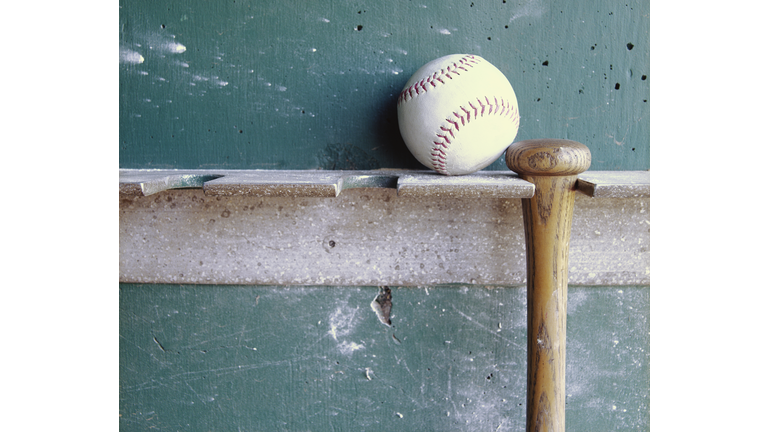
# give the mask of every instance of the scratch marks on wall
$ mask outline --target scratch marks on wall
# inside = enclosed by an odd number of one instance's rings
[[[359,306],[353,308],[348,305],[348,302],[342,302],[330,315],[328,319],[328,324],[329,328],[328,333],[336,343],[338,350],[344,355],[348,356],[353,354],[354,352],[365,348],[364,343],[358,343],[347,339],[355,330],[356,326],[362,321],[362,316],[358,316]]]
[[[537,18],[540,17],[548,11],[548,7],[546,3],[542,0],[530,0],[522,3],[519,8],[517,8],[509,20],[510,23],[520,18],[527,17]]]
[[[643,332],[648,331],[648,292],[642,288],[631,288],[598,292],[588,290],[576,289],[569,293],[569,331],[580,331],[589,326],[594,330],[592,338],[588,341],[569,338],[566,371],[568,377],[566,402],[573,410],[592,410],[613,418],[628,430],[639,428],[646,421],[648,388],[628,385],[628,378],[632,376],[643,376],[648,373],[650,356],[644,346],[626,342],[632,338],[644,338]],[[599,319],[595,321],[594,299],[601,296],[613,315],[611,324]],[[577,305],[571,305],[572,299],[576,300]]]
[[[485,326],[470,316],[464,313],[453,305],[452,307],[456,313],[469,322],[484,331],[506,342],[511,346],[513,346],[517,349],[526,349],[522,344],[504,337],[499,332],[502,326],[500,322],[498,325],[498,327],[495,331],[491,326],[490,328]]]

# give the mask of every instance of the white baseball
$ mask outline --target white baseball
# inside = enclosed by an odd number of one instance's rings
[[[441,174],[450,175],[461,175],[475,172],[486,167],[498,159],[515,138],[519,125],[518,103],[513,89],[504,74],[486,60],[476,55],[455,54],[442,57],[428,63],[416,71],[406,84],[398,99],[398,120],[401,133],[406,145],[419,162]]]

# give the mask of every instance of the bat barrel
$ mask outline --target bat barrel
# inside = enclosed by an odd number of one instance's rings
[[[565,432],[565,371],[568,259],[570,234],[576,187],[577,175],[589,168],[591,157],[588,147],[580,143],[568,140],[541,139],[522,141],[511,145],[506,152],[506,165],[521,177],[535,185],[535,192],[532,198],[522,200],[525,231],[527,264],[528,343],[527,396],[526,431]]]

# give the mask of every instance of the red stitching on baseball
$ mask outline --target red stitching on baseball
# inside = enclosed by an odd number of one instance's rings
[[[474,67],[474,65],[481,63],[479,59],[472,55],[468,55],[463,57],[453,64],[453,70],[450,65],[444,70],[439,71],[415,84],[403,90],[398,97],[398,105],[408,100],[412,99],[420,94],[419,87],[422,87],[425,93],[428,90],[425,84],[428,83],[433,87],[437,87],[434,81],[438,81],[442,84],[446,83],[440,78],[445,77],[453,80],[452,74],[460,75],[455,69],[460,69],[464,71],[468,71],[467,67]],[[416,95],[412,94],[415,90]]]
[[[434,170],[445,175],[449,174],[446,168],[447,158],[445,151],[449,148],[450,141],[446,136],[450,134],[451,138],[455,139],[455,135],[452,128],[444,126],[440,126],[440,130],[449,134],[436,134],[436,136],[442,140],[436,141],[432,141],[434,145],[431,152],[431,160]],[[516,109],[510,102],[503,99],[499,102],[498,98],[494,96],[494,103],[491,103],[488,97],[485,97],[487,103],[483,103],[478,97],[477,101],[480,106],[480,117],[485,113],[486,105],[489,109],[488,114],[497,114],[511,119],[513,124],[516,128],[519,124],[519,116]],[[463,125],[468,124],[473,116],[471,111],[463,107],[459,108],[467,115],[459,115],[457,111],[452,114],[458,119],[447,118],[445,121],[454,126],[455,130],[459,133],[459,121]],[[467,103],[474,111],[474,118],[478,117],[478,110],[471,101]]]

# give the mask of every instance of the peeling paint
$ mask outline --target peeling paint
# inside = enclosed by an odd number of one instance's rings
[[[375,299],[371,302],[370,306],[375,313],[380,322],[388,326],[391,326],[390,312],[392,307],[392,297],[390,288],[384,285],[380,290]],[[394,339],[399,342],[399,340],[392,335]]]

